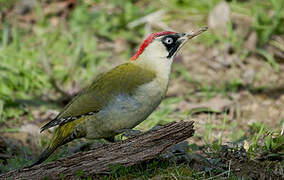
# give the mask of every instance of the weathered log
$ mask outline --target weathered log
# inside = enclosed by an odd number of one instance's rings
[[[153,159],[157,157],[160,153],[164,152],[174,145],[192,136],[194,132],[193,126],[193,122],[179,121],[181,122],[176,122],[170,123],[155,130],[151,130],[140,135],[130,138],[126,140],[103,145],[90,151],[77,153],[66,158],[44,164],[42,164],[29,168],[14,170],[4,174],[0,175],[0,179],[41,179],[45,178],[52,179],[60,179],[62,176],[67,179],[77,179],[76,175],[79,172],[85,176],[92,176],[104,173],[109,173],[111,165],[119,164],[125,166],[129,166]]]

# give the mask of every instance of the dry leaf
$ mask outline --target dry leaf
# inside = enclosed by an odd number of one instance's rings
[[[191,111],[196,110],[200,110],[204,109],[204,111],[209,112],[207,111],[219,112],[217,113],[223,112],[229,109],[233,104],[233,103],[231,100],[218,97],[215,97],[206,102],[196,103],[191,103],[183,101],[178,105],[178,109],[182,111],[189,110]]]
[[[23,0],[19,1],[17,4],[16,2],[15,9],[15,13],[19,15],[22,15],[27,13],[30,12],[31,9],[35,7],[36,3],[36,0]]]
[[[243,77],[245,84],[248,84],[246,85],[251,84],[252,84],[255,76],[255,72],[254,69],[246,69],[243,75]]]
[[[117,53],[120,53],[127,50],[128,48],[128,44],[126,39],[122,38],[117,38],[119,39],[115,39],[114,47],[114,51]]]
[[[173,81],[170,81],[170,84],[168,89],[167,94],[168,97],[177,96],[181,96],[191,92],[194,90],[194,86],[193,88],[192,84],[187,83],[186,81],[181,78],[178,78]]]
[[[36,137],[40,135],[40,129],[37,125],[33,124],[26,124],[22,126],[21,125],[20,132],[25,132],[30,134]]]
[[[258,39],[257,35],[255,31],[254,31],[250,33],[245,43],[244,42],[244,47],[248,50],[254,52],[256,49]]]
[[[215,6],[215,7],[210,13],[208,19],[208,23],[209,29],[211,29],[214,31],[221,31],[225,32],[226,28],[226,24],[230,21],[230,9],[229,5],[225,2],[222,2]]]

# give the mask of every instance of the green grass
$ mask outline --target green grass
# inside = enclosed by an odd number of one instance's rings
[[[151,12],[153,8],[147,8],[142,11],[131,3],[127,2],[126,4],[122,3],[115,3],[109,8],[122,8],[117,12],[110,14],[106,13],[103,9],[93,12],[89,12],[87,4],[81,3],[71,14],[68,22],[69,26],[61,25],[55,28],[48,24],[47,17],[39,17],[39,22],[34,27],[35,33],[31,34],[21,30],[15,25],[11,26],[9,22],[6,22],[0,31],[0,42],[2,42],[0,48],[0,99],[4,100],[4,105],[3,118],[7,119],[22,113],[8,112],[11,106],[15,107],[19,109],[20,104],[14,103],[16,99],[30,99],[41,96],[43,93],[48,94],[52,98],[55,89],[52,82],[54,78],[64,89],[70,89],[73,83],[81,87],[85,86],[95,78],[97,67],[103,64],[107,66],[104,60],[111,56],[111,51],[107,51],[96,50],[99,42],[99,37],[111,41],[119,37],[128,39],[136,43],[135,37],[141,37],[143,30],[139,27],[129,33],[126,27],[127,23]],[[41,15],[42,9],[38,8],[37,13]],[[11,33],[13,40],[8,40]],[[93,73],[93,77],[89,76]]]
[[[69,89],[75,84],[83,88],[94,79],[90,74],[96,75],[97,67],[106,66],[105,59],[107,59],[112,55],[110,51],[106,50],[105,51],[97,50],[101,38],[112,41],[119,37],[127,39],[130,43],[137,43],[143,34],[143,27],[141,26],[135,28],[130,31],[126,26],[128,23],[157,9],[157,5],[142,10],[130,1],[126,3],[122,3],[111,1],[107,1],[110,10],[120,9],[111,13],[107,13],[103,8],[96,11],[88,11],[89,4],[81,2],[73,12],[68,20],[68,27],[61,25],[55,28],[48,23],[48,17],[43,17],[39,16],[39,21],[34,27],[34,33],[30,34],[7,22],[0,29],[1,34],[0,39],[1,44],[0,49],[0,98],[4,103],[4,109],[2,117],[4,119],[19,115],[27,111],[20,104],[14,103],[16,99],[30,99],[41,96],[43,93],[50,94],[55,90],[51,81],[54,79],[65,89]],[[234,1],[230,4],[233,11],[245,13],[251,16],[255,17],[253,27],[258,34],[260,47],[258,52],[265,57],[270,64],[276,69],[278,69],[277,61],[266,51],[260,48],[264,43],[268,42],[271,35],[283,33],[283,18],[282,4],[278,1],[270,0],[265,3],[259,3],[254,1],[249,3],[238,3]],[[175,10],[179,9],[181,14],[201,14],[205,16],[219,1],[199,1],[195,2],[181,1],[171,1],[171,9]],[[208,43],[212,45],[230,43],[237,52],[242,54],[243,44],[243,39],[239,37],[232,28],[232,24],[228,24],[229,37],[225,38],[219,34],[206,33],[200,37],[200,41]],[[237,79],[231,81],[229,85],[220,89],[215,90],[211,87],[200,87],[202,92],[209,93],[207,97],[211,97],[220,91],[224,93],[236,90],[242,82]],[[187,71],[181,70],[181,73],[189,82],[199,84],[191,78]],[[267,18],[266,13],[267,9],[274,10],[273,18]],[[121,56],[130,57],[130,50]],[[41,14],[43,10],[39,7],[36,14]],[[255,5],[250,11],[244,7]],[[14,111],[14,107],[21,110]],[[174,17],[180,13],[175,13]],[[12,40],[9,39],[11,34]],[[49,74],[53,74],[51,78]]]
[[[64,95],[55,85],[57,83],[65,92],[73,92],[75,88],[80,89],[86,86],[103,70],[108,69],[113,63],[112,59],[114,55],[128,60],[146,32],[143,24],[132,29],[128,29],[127,24],[163,7],[170,12],[162,19],[167,23],[177,20],[187,20],[196,15],[201,17],[192,23],[198,26],[206,24],[208,14],[220,0],[211,0],[189,1],[185,0],[157,1],[153,2],[148,0],[140,1],[121,1],[109,0],[107,1],[78,1],[78,4],[66,20],[62,21],[58,26],[54,27],[49,23],[50,18],[57,15],[43,16],[43,9],[38,3],[35,9],[37,22],[28,29],[23,29],[16,23],[5,21],[0,27],[0,126],[9,124],[13,125],[0,129],[0,133],[16,132],[20,129],[14,125],[21,124],[22,116],[27,116],[29,120],[33,120],[31,109],[39,109],[38,105],[45,107],[39,111],[45,111],[51,107],[61,110],[61,104],[54,103]],[[229,129],[231,133],[226,138],[233,142],[237,142],[245,138],[248,144],[247,151],[250,158],[256,157],[259,152],[278,152],[283,146],[283,136],[276,136],[274,130],[269,129],[265,124],[254,124],[250,126],[251,131],[249,137],[237,122],[232,122],[224,115],[220,126],[214,124],[210,112],[208,116],[210,120],[201,127],[206,130],[204,134],[196,134],[212,151],[212,156],[218,156],[224,143],[224,132]],[[233,13],[239,13],[251,17],[253,22],[247,28],[256,32],[258,40],[256,53],[262,56],[275,70],[279,72],[279,65],[272,55],[264,49],[265,45],[275,43],[271,38],[272,36],[282,34],[284,25],[283,2],[276,0],[259,1],[253,0],[246,2],[234,0],[228,3]],[[194,179],[227,177],[232,179],[236,179],[235,175],[228,169],[229,163],[225,162],[226,169],[220,170],[209,167],[201,170],[193,169],[189,164],[176,164],[158,159],[152,162],[132,167],[113,166],[111,176],[101,177],[106,179],[127,178],[139,178],[146,179],[157,176],[162,178],[177,179],[189,176]],[[200,93],[203,101],[219,95],[227,97],[233,93],[238,93],[240,89],[244,87],[242,80],[237,77],[232,77],[230,81],[212,85],[196,80],[185,67],[176,63],[172,79],[182,77],[186,82],[194,85]],[[169,122],[192,118],[195,113],[190,111],[180,112],[176,111],[178,103],[195,94],[190,89],[185,97],[172,97],[165,99],[156,111],[145,121],[136,128],[145,131],[159,124],[164,124]],[[227,25],[227,36],[215,32],[209,31],[193,42],[202,43],[207,48],[220,47],[226,44],[232,48],[242,62],[253,52],[247,52],[244,48],[245,37],[234,29],[234,23],[232,19]],[[16,156],[8,161],[9,166],[1,166],[0,171],[6,171],[31,163],[30,159]],[[113,48],[101,48],[104,43],[113,44],[119,38],[126,40],[129,48],[118,55],[113,53]],[[0,0],[0,11],[4,11],[13,6],[14,1],[9,1]],[[66,149],[63,148],[49,160],[55,160],[66,155]],[[217,139],[213,136],[214,130],[221,133]],[[93,3],[98,3],[97,9],[92,9]],[[42,143],[43,146],[49,141],[45,139]],[[77,176],[84,176],[80,171]],[[254,90],[247,87],[248,91]]]

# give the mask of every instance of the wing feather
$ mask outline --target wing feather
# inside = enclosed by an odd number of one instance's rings
[[[132,95],[138,86],[149,82],[155,78],[155,74],[153,71],[147,70],[143,68],[132,63],[127,63],[121,65],[102,75],[97,78],[89,87],[84,90],[67,104],[63,110],[56,118],[52,120],[41,128],[41,132],[56,125],[60,125],[60,126],[77,119],[83,116],[87,116],[92,115],[98,112],[113,98],[117,95],[122,94],[127,94]]]

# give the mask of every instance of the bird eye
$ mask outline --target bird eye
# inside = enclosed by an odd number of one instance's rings
[[[169,37],[167,38],[163,41],[167,44],[172,44],[173,43],[173,39]]]

